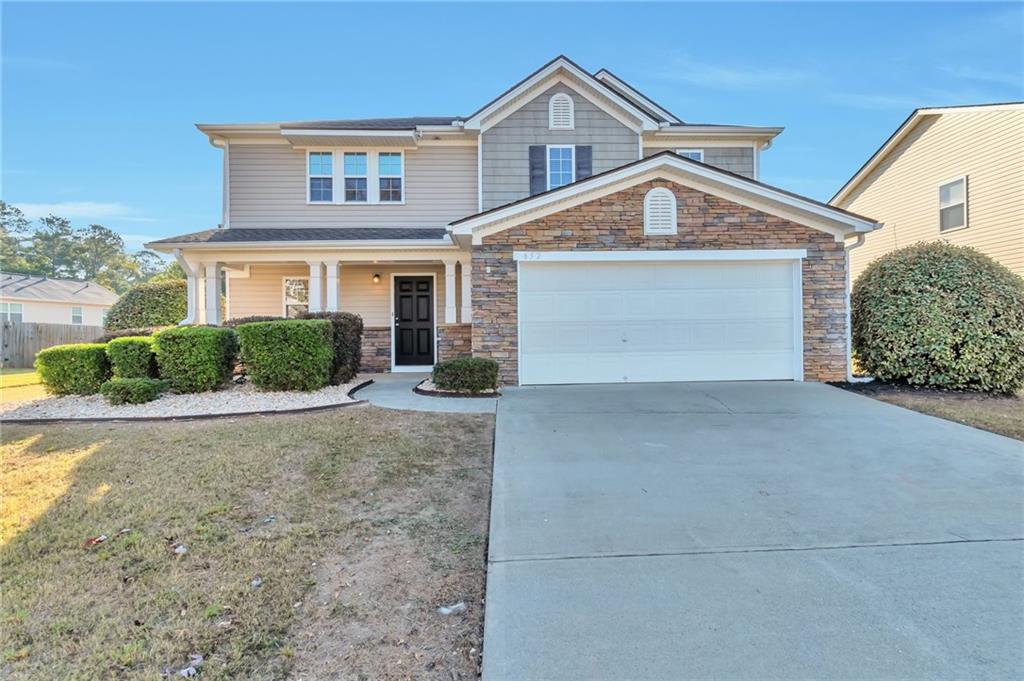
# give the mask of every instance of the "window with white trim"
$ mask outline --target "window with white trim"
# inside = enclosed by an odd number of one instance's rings
[[[345,152],[343,162],[344,186],[344,202],[360,202],[364,203],[368,201],[368,194],[367,190],[368,182],[368,156],[366,152]]]
[[[688,159],[700,162],[704,161],[704,149],[688,148],[690,149],[676,149],[675,153]]]
[[[549,100],[549,129],[574,129],[574,104],[572,99],[567,93],[556,93]]]
[[[286,277],[283,281],[283,300],[284,316],[287,318],[295,318],[300,314],[308,311],[309,307],[309,282],[308,277]]]
[[[329,203],[333,201],[333,152],[310,151],[308,155],[309,201],[313,203]]]
[[[380,152],[378,155],[379,201],[383,203],[403,201],[403,154],[399,152]]]
[[[657,187],[648,191],[644,200],[644,233],[650,235],[673,235],[677,233],[677,220],[676,199],[674,195],[669,189],[662,187]]]
[[[4,321],[19,322],[23,322],[23,308],[21,303],[16,303],[0,302],[0,318]]]
[[[83,325],[83,308],[79,306],[72,306],[71,309],[71,324],[76,325]]]
[[[966,177],[962,177],[939,186],[939,223],[940,231],[946,231],[961,228],[967,226],[967,192]]]
[[[547,162],[548,178],[547,189],[554,189],[572,183],[575,179],[575,150],[573,145],[552,145],[547,148],[548,157]]]

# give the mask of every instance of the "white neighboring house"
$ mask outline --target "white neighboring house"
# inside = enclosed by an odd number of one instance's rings
[[[116,293],[93,282],[69,279],[57,279],[33,275],[0,272],[0,321],[98,326],[103,326],[105,314],[118,298]]]

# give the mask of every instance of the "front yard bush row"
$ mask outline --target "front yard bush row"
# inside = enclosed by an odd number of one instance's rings
[[[246,366],[250,380],[259,388],[267,390],[314,390],[324,387],[329,383],[334,359],[332,323],[326,320],[313,319],[309,320],[290,320],[247,323],[236,328],[238,336],[242,359]]]
[[[119,298],[109,310],[106,316],[104,326],[109,330],[174,325],[187,315],[187,286],[184,280],[167,281],[141,284],[132,288]]]
[[[144,377],[128,378],[121,378],[115,377],[102,384],[99,392],[113,405],[132,404],[139,404],[153,401],[169,388],[168,380]]]
[[[102,384],[111,377],[111,369],[104,343],[83,343],[55,346],[42,350],[36,355],[35,366],[42,383],[50,393],[57,395],[86,395],[98,392]]]
[[[180,393],[192,393],[214,390],[220,387],[230,379],[238,351],[238,342],[235,332],[229,328],[204,326],[187,326],[167,329],[156,336],[155,347],[156,357],[160,376],[169,381],[172,389]]]
[[[439,389],[464,393],[478,393],[497,389],[498,381],[498,364],[494,359],[478,357],[461,357],[437,363],[434,367],[432,375],[432,381]]]
[[[154,350],[155,339],[151,336],[127,336],[113,339],[106,344],[106,353],[110,362],[114,376],[118,378],[155,378],[157,374],[157,365]]]
[[[301,314],[300,319],[321,319],[330,321],[333,328],[333,358],[331,376],[331,383],[337,385],[348,383],[359,373],[361,361],[361,342],[363,331],[363,322],[360,316],[352,313],[344,312],[316,312]]]

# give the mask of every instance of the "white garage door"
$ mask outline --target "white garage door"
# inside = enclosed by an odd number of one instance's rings
[[[596,262],[519,262],[519,366],[521,384],[793,379],[802,379],[799,295],[800,277],[799,260],[776,261]]]

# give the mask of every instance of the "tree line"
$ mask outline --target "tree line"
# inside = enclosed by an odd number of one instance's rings
[[[83,227],[73,227],[70,220],[52,214],[39,219],[34,224],[16,207],[0,200],[0,267],[4,272],[93,281],[120,294],[137,284],[153,281],[185,278],[181,268],[175,263],[168,264],[155,252],[143,249],[132,253],[128,252],[120,235],[103,225],[93,224]]]

